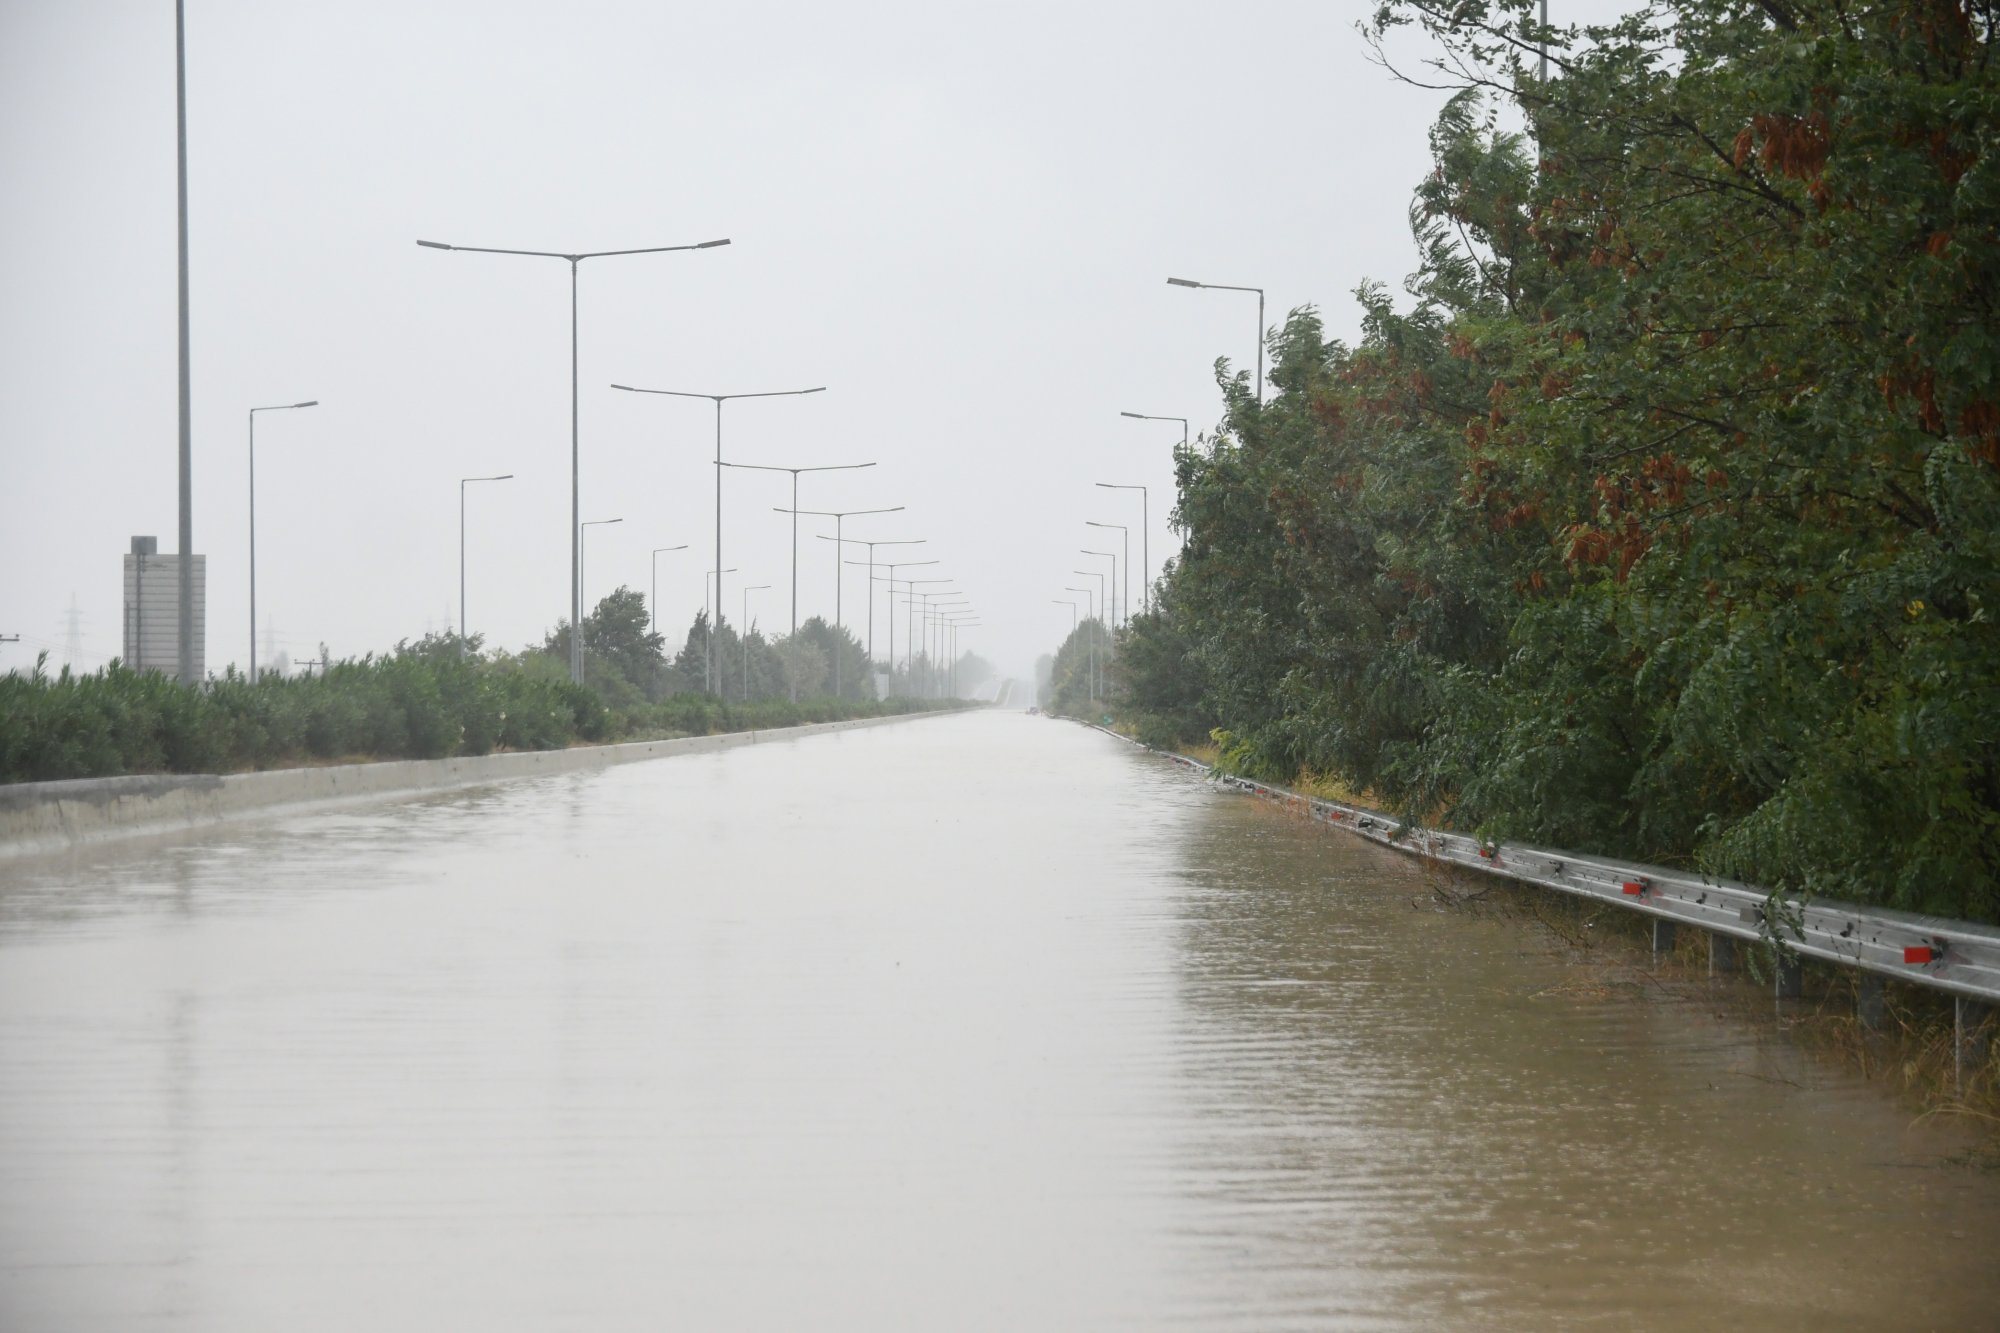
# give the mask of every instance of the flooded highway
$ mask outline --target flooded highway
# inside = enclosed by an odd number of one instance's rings
[[[8,1330],[1099,1329],[1991,1329],[2000,1315],[2000,1175],[1952,1163],[1966,1142],[1691,985],[1593,986],[1531,925],[1436,912],[1417,866],[1066,722],[989,711],[919,721],[0,863],[0,1327]]]

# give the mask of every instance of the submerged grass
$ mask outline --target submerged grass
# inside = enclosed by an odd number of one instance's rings
[[[1656,958],[1651,949],[1650,918],[1617,907],[1455,867],[1424,863],[1433,901],[1440,909],[1522,923],[1538,929],[1577,971],[1577,978],[1539,993],[1551,999],[1592,1000],[1607,998],[1637,977],[1703,1001],[1746,1023],[1773,1025],[1808,1052],[1885,1087],[1918,1117],[1964,1120],[1982,1141],[1964,1157],[1964,1164],[2000,1171],[2000,1024],[1996,1024],[1981,1059],[1962,1067],[1957,1062],[1954,1001],[1942,993],[1885,979],[1881,1025],[1871,1027],[1859,1017],[1860,974],[1848,969],[1802,959],[1802,996],[1778,1002],[1771,992],[1771,966],[1759,947],[1738,945],[1738,971],[1711,977],[1708,933],[1686,927],[1677,932],[1674,948]]]

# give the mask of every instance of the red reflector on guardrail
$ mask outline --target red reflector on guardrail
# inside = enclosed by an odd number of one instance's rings
[[[1930,946],[1906,946],[1903,951],[1903,960],[1906,964],[1915,965],[1927,964],[1938,960],[1939,955],[1938,950]]]
[[[1631,896],[1642,896],[1646,891],[1647,887],[1642,881],[1627,881],[1622,883],[1621,890],[1624,895]]]

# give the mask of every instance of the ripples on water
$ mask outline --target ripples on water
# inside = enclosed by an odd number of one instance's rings
[[[0,1326],[9,1329],[1206,1328],[1991,1328],[2000,1180],[1940,1165],[1956,1142],[1685,988],[1563,993],[1573,974],[1526,926],[1438,914],[1412,865],[1071,726],[1005,713],[924,721],[97,850],[64,860],[0,863]]]

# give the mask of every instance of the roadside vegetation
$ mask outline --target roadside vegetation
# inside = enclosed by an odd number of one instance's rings
[[[1403,812],[1494,837],[1693,867],[1767,887],[1985,921],[2000,920],[2000,84],[1991,1],[1659,0],[1607,27],[1552,31],[1549,78],[1537,78],[1533,0],[1389,0],[1366,30],[1377,40],[1403,24],[1427,30],[1445,56],[1423,79],[1454,82],[1410,209],[1417,260],[1401,296],[1364,284],[1358,342],[1329,340],[1312,308],[1298,309],[1272,337],[1269,389],[1261,407],[1246,374],[1217,363],[1226,410],[1218,429],[1178,455],[1180,553],[1114,646],[1108,706],[1086,707],[1074,637],[1054,659],[1048,702],[1070,714],[1113,712],[1140,738],[1167,745],[1224,731],[1231,761],[1271,781],[1309,771]]]
[[[255,684],[233,672],[200,688],[186,687],[156,672],[138,673],[117,664],[90,674],[34,672],[0,676],[0,782],[23,782],[147,773],[214,773],[369,759],[432,758],[766,728],[958,707],[958,701],[909,692],[876,700],[866,657],[851,636],[811,620],[793,645],[718,627],[722,689],[702,690],[702,619],[698,618],[683,651],[671,661],[646,625],[641,594],[620,588],[585,619],[586,685],[569,680],[567,625],[521,653],[485,652],[479,639],[440,634],[398,644],[392,652],[333,663],[307,676],[264,672]],[[836,696],[824,666],[835,652],[847,653],[853,671]],[[920,653],[913,688],[930,689],[929,666]],[[981,683],[973,666],[961,662],[960,688]],[[747,652],[750,690],[741,688]]]

